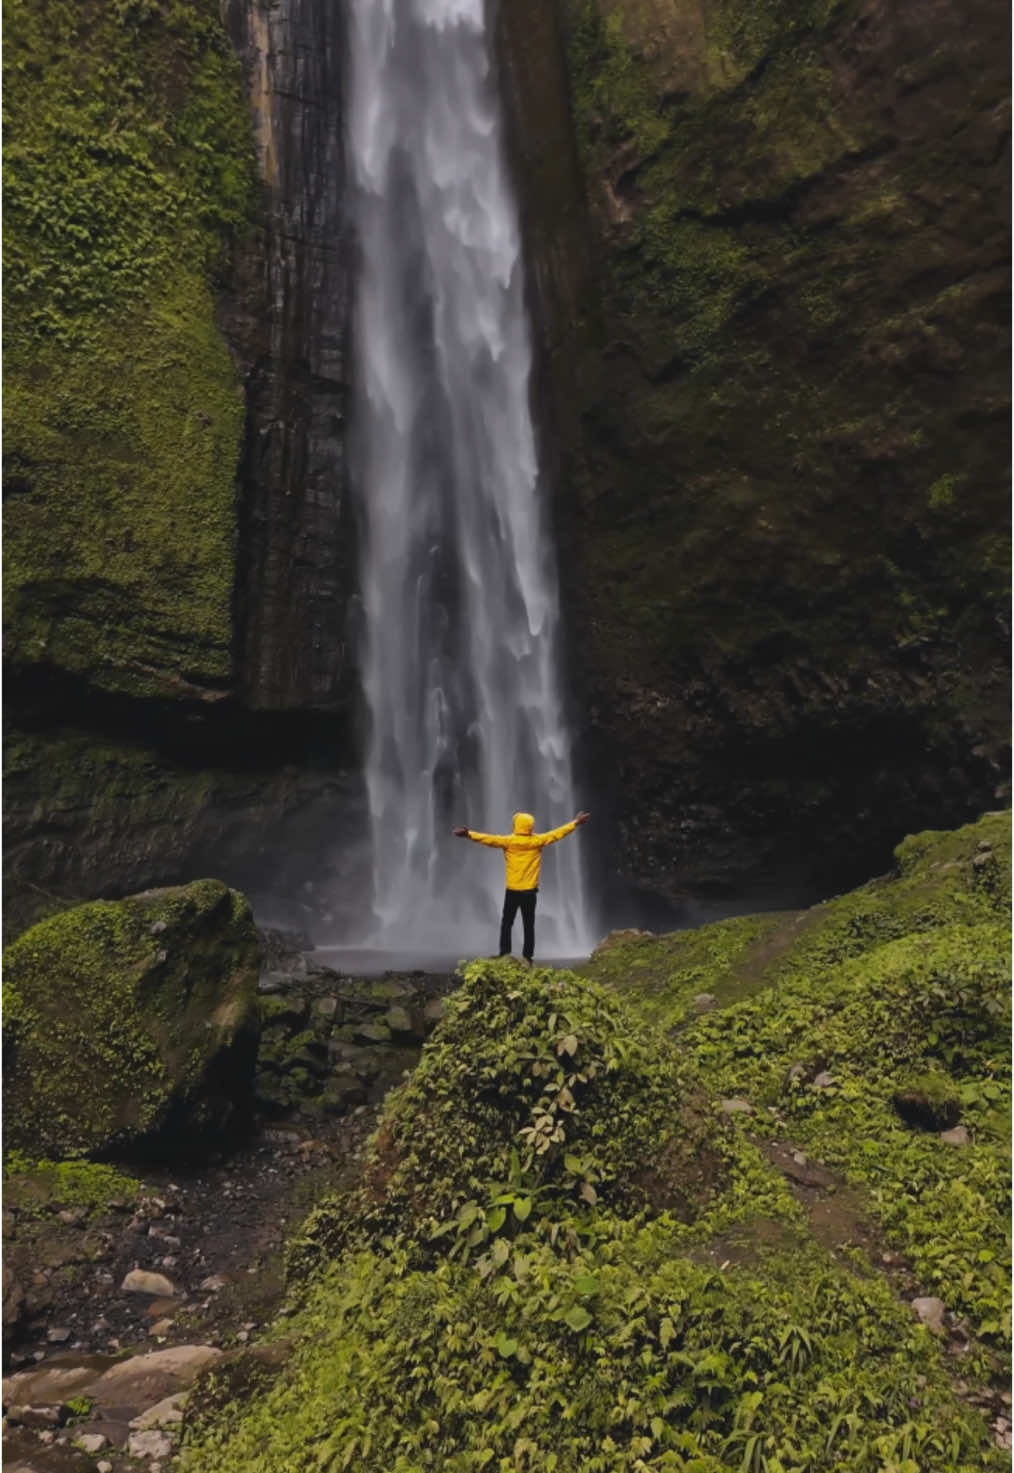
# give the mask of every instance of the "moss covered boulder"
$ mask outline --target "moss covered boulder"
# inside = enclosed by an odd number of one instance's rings
[[[65,1157],[157,1146],[180,1153],[201,1141],[242,1130],[250,1113],[258,1024],[256,984],[261,949],[247,901],[217,880],[201,880],[186,886],[76,907],[33,927],[7,950],[4,957],[3,1090],[7,1145],[31,1156]]]

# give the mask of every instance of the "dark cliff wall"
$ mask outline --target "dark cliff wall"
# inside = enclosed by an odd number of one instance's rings
[[[933,0],[695,4],[680,0],[557,0],[554,29],[542,5],[506,0],[500,13],[508,76],[520,79],[513,114],[529,230],[559,424],[563,576],[598,790],[615,795],[621,864],[636,882],[675,895],[692,888],[842,882],[888,855],[887,843],[925,823],[954,822],[992,803],[1005,774],[1008,464],[1006,14],[990,0],[959,9]],[[586,205],[582,239],[558,101],[539,88],[566,67]],[[533,32],[557,57],[528,69]]]
[[[237,665],[242,698],[254,707],[336,709],[348,702],[351,667],[345,634],[346,608],[356,571],[344,490],[344,444],[350,279],[342,142],[342,8],[315,0],[223,0],[223,17],[243,65],[250,97],[265,204],[265,223],[239,260],[235,287],[223,305],[221,320],[246,369],[247,429],[242,463]]]

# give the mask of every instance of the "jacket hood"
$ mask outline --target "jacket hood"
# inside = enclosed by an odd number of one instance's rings
[[[523,812],[519,812],[514,814],[514,833],[521,835],[530,835],[534,830],[535,819],[531,814]]]

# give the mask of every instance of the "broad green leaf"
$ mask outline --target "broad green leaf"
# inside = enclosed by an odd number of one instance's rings
[[[587,1328],[592,1322],[592,1316],[584,1305],[576,1304],[570,1308],[564,1316],[564,1321],[574,1332],[579,1332]]]
[[[533,1203],[531,1198],[517,1198],[513,1204],[513,1211],[515,1216],[519,1221],[523,1222],[527,1220],[531,1212]]]

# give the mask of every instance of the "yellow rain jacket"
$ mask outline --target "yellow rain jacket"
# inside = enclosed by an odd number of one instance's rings
[[[514,832],[510,835],[486,834],[468,830],[467,836],[476,842],[505,851],[506,887],[512,890],[533,890],[538,887],[541,865],[541,852],[544,847],[565,837],[574,831],[577,825],[574,820],[552,831],[538,834],[534,833],[534,818],[531,814],[520,812],[514,815]]]

